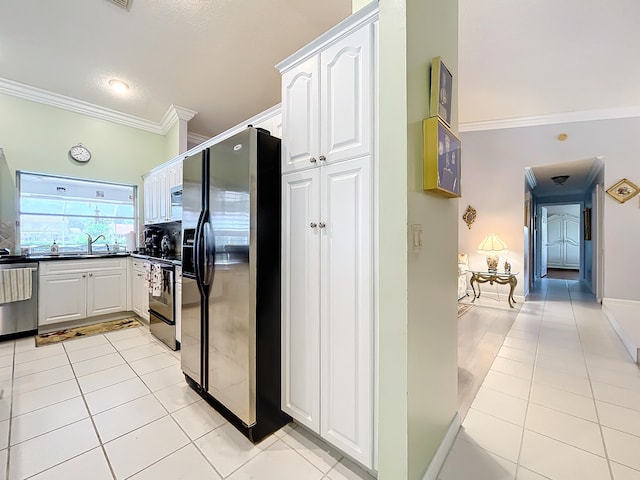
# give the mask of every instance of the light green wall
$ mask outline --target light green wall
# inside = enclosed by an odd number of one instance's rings
[[[440,55],[453,73],[457,73],[457,2],[442,2],[438,0],[380,0],[379,57],[379,209],[380,215],[379,254],[379,479],[421,479],[429,465],[457,411],[457,347],[456,272],[458,201],[422,191],[423,134],[421,121],[429,115],[429,70],[431,58]],[[418,253],[409,248],[409,231],[412,224],[421,224],[423,231],[423,247]],[[457,87],[454,83],[454,112],[457,107]]]
[[[372,1],[370,0],[352,0],[352,13],[356,12]]]
[[[379,137],[378,173],[379,221],[378,229],[379,245],[379,297],[378,302],[379,324],[378,346],[379,350],[378,427],[378,471],[380,480],[408,479],[407,347],[408,319],[407,306],[407,141],[406,34],[405,24],[406,12],[404,0],[380,0],[379,5]]]
[[[408,379],[409,479],[419,479],[424,474],[457,411],[457,292],[458,200],[423,191],[423,143],[422,120],[429,116],[430,63],[433,57],[441,56],[453,75],[453,131],[457,125],[457,68],[458,8],[457,1],[425,0],[407,0],[407,23],[408,155],[408,224],[422,224],[423,246],[419,252],[410,252],[408,260]]]
[[[180,125],[181,121],[177,120],[174,124],[169,130],[165,136],[165,152],[164,157],[161,163],[168,161],[174,158],[180,154],[179,148],[180,142]]]
[[[166,153],[167,142],[164,136],[102,120],[16,97],[0,94],[0,145],[3,149],[11,177],[15,183],[15,170],[22,170],[139,185],[139,207],[142,208],[142,174],[167,160]],[[92,152],[92,159],[87,164],[79,165],[68,158],[68,148],[80,142]],[[8,203],[16,192],[3,188],[0,197],[2,204]]]

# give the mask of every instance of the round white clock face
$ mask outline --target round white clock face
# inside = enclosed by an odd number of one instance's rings
[[[91,158],[91,154],[89,150],[85,147],[80,144],[74,146],[69,150],[69,154],[71,158],[79,162],[84,162],[82,163],[88,162]]]

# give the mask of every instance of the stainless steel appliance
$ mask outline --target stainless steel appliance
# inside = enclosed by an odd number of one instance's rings
[[[152,284],[149,290],[149,303],[150,333],[160,340],[173,350],[178,350],[180,346],[176,339],[175,307],[174,303],[175,285],[175,268],[173,264],[155,259],[150,259],[151,271],[152,278],[156,269],[159,274],[157,289],[153,289],[153,277],[151,282]]]
[[[243,131],[185,159],[183,166],[182,324],[182,368],[188,383],[252,441],[258,441],[291,420],[280,408],[281,373],[280,360],[280,141],[261,129],[248,128]]]
[[[170,189],[171,202],[170,206],[171,210],[170,215],[172,221],[182,221],[182,208],[183,202],[182,198],[183,194],[183,189],[182,185],[174,187]]]
[[[29,299],[0,303],[0,340],[3,340],[36,334],[38,326],[38,262],[29,262],[24,256],[16,256],[6,255],[0,257],[0,275],[4,275],[6,271],[15,269],[28,271],[31,278],[31,295]]]

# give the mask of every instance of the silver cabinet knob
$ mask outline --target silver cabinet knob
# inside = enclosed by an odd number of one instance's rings
[[[309,163],[316,163],[317,161],[315,157],[310,157],[309,161],[311,162]]]
[[[91,273],[90,272],[89,277],[92,277],[94,275]]]
[[[316,228],[318,226],[317,223],[313,222],[311,222],[310,225],[311,228]]]
[[[319,158],[320,161],[326,161],[326,157],[324,155],[320,155]]]
[[[321,229],[326,227],[326,224],[324,222],[320,222],[319,224],[319,228],[321,228]]]
[[[82,278],[86,278],[86,275],[84,274],[83,273]]]

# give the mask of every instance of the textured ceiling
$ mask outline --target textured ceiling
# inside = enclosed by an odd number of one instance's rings
[[[0,0],[0,77],[160,123],[171,103],[199,112],[189,123],[189,131],[210,137],[280,102],[280,79],[274,65],[350,14],[352,0],[244,0],[132,0],[129,12],[105,0]],[[508,0],[459,0],[460,36],[458,79],[460,125],[516,118],[640,106],[640,62],[635,60],[640,42],[640,0],[561,0],[512,1]],[[132,86],[127,96],[119,97],[105,87],[111,77],[121,78]]]

